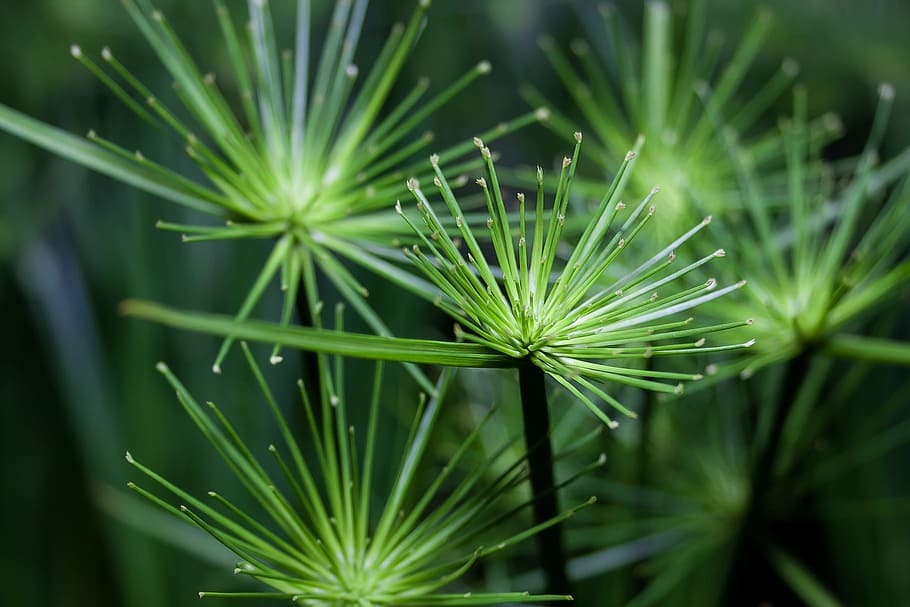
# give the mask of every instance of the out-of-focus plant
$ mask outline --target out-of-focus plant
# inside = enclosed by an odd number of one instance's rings
[[[585,13],[592,42],[577,38],[570,46],[571,56],[551,37],[543,37],[539,43],[593,135],[588,153],[604,172],[619,161],[632,141],[641,135],[647,140],[629,185],[634,195],[643,196],[656,185],[662,186],[667,230],[679,222],[693,221],[698,212],[718,214],[730,208],[730,196],[737,190],[736,171],[696,90],[700,84],[711,83],[710,107],[743,134],[742,143],[766,178],[772,178],[782,165],[782,141],[775,131],[761,130],[766,113],[799,72],[795,61],[786,59],[778,72],[755,90],[742,90],[757,55],[768,39],[772,21],[770,13],[760,10],[749,29],[742,34],[729,60],[724,63],[722,39],[718,32],[706,34],[706,1],[694,0],[685,4],[687,15],[679,43],[674,40],[675,21],[668,1],[643,2],[644,20],[641,42],[630,41],[616,9],[606,3],[598,7],[600,21]],[[551,102],[539,91],[528,84],[522,91],[528,101],[552,109],[546,123],[559,135],[571,132],[576,121],[565,104]],[[815,148],[837,132],[838,123],[825,116],[811,130]],[[591,180],[581,180],[580,187],[589,192]]]
[[[842,181],[830,170],[824,170],[821,158],[810,149],[805,90],[796,90],[794,117],[782,125],[787,165],[788,205],[779,208],[772,203],[750,153],[742,147],[732,126],[721,129],[728,152],[738,168],[745,214],[719,221],[719,231],[730,236],[729,254],[750,277],[749,304],[720,302],[712,309],[722,316],[736,317],[746,307],[754,311],[755,329],[764,339],[738,366],[747,377],[763,366],[792,358],[807,349],[824,348],[833,353],[864,359],[910,364],[910,348],[874,339],[865,339],[848,333],[873,310],[886,304],[910,279],[909,251],[910,216],[904,211],[910,195],[905,175],[910,155],[906,153],[879,167],[878,150],[887,122],[895,91],[887,84],[879,90],[879,107],[865,147],[849,177]],[[886,187],[898,179],[896,187]]]
[[[404,99],[390,104],[389,94],[422,29],[429,0],[420,0],[407,25],[395,26],[359,87],[354,87],[361,71],[353,62],[368,3],[363,0],[337,2],[314,75],[309,72],[311,39],[310,2],[299,2],[294,50],[280,53],[268,2],[249,1],[249,37],[238,30],[222,0],[215,3],[242,109],[238,116],[213,74],[201,71],[163,14],[145,0],[125,0],[127,10],[172,77],[179,110],[147,88],[105,47],[100,65],[74,44],[71,54],[102,81],[137,117],[181,143],[208,182],[204,184],[155,162],[140,151],[130,152],[90,130],[87,142],[0,105],[0,128],[95,170],[179,204],[225,219],[226,224],[198,226],[159,222],[157,227],[181,232],[187,242],[227,239],[273,239],[275,244],[236,316],[239,320],[248,317],[272,280],[279,275],[286,294],[281,323],[290,323],[303,274],[318,266],[375,332],[389,334],[387,326],[366,301],[367,291],[338,258],[347,258],[395,278],[396,274],[376,248],[388,247],[401,233],[401,224],[384,211],[404,192],[402,176],[423,169],[412,158],[432,142],[432,133],[414,133],[421,122],[491,68],[486,60],[434,97],[424,100],[429,84],[425,78],[412,87]],[[533,112],[488,131],[492,138],[540,118],[541,112]],[[444,158],[456,162],[472,148],[469,141],[441,152]],[[233,340],[227,337],[212,367],[217,371]],[[276,346],[272,362],[282,360]]]

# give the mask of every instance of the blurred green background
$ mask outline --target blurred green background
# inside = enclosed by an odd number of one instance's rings
[[[236,354],[221,378],[208,372],[218,341],[120,318],[116,305],[127,297],[147,298],[186,308],[229,313],[237,308],[265,253],[250,242],[184,245],[176,235],[154,230],[156,219],[185,220],[188,214],[0,133],[0,302],[6,335],[0,353],[0,538],[0,604],[17,605],[165,607],[194,604],[199,588],[232,588],[233,558],[213,542],[127,494],[128,469],[122,457],[127,448],[179,484],[200,492],[229,483],[227,471],[188,422],[153,365],[164,359],[200,397],[224,403],[249,435],[266,444],[274,430],[243,402],[252,391]],[[73,132],[90,130],[178,167],[189,164],[181,153],[139,122],[68,53],[72,42],[93,53],[107,45],[154,91],[170,86],[162,69],[118,2],[107,0],[4,0],[0,5],[0,102]],[[909,4],[897,0],[776,2],[768,2],[777,17],[771,42],[763,51],[755,71],[769,73],[787,56],[799,61],[814,115],[831,109],[841,115],[848,135],[829,150],[833,158],[860,150],[871,119],[877,84],[886,80],[896,86],[897,103],[885,145],[886,157],[910,144]],[[435,0],[425,32],[400,81],[405,84],[427,74],[438,86],[454,79],[481,59],[490,59],[495,69],[430,124],[441,144],[460,140],[527,109],[517,94],[520,83],[532,82],[554,99],[561,90],[535,39],[545,32],[564,42],[588,34],[580,18],[593,4],[576,0]],[[805,522],[819,542],[805,559],[845,605],[910,605],[910,503],[909,450],[905,444],[867,461],[815,498],[848,506],[817,509]],[[888,403],[895,421],[909,414],[905,377],[896,369],[874,368],[843,397],[849,400],[834,432],[849,437],[873,411]],[[204,67],[224,68],[222,45],[209,2],[163,0],[159,2]],[[496,144],[506,164],[548,163],[564,154],[565,144],[537,125]],[[584,583],[582,604],[624,604],[636,584],[650,575],[640,560]],[[360,55],[377,48],[392,23],[409,15],[412,1],[372,1]],[[447,331],[443,323],[417,326],[400,292],[376,289],[374,304],[402,335]],[[734,42],[754,13],[754,3],[712,2],[709,26]],[[699,444],[716,410],[694,406],[672,442]],[[291,386],[299,361],[294,356],[269,374],[275,386]],[[636,1],[618,5],[635,33],[642,9]],[[880,498],[880,508],[849,511],[849,498]],[[888,331],[906,337],[910,331],[906,318],[897,319]],[[263,303],[261,316],[277,317],[278,297]],[[414,391],[403,388],[391,396],[407,407]],[[329,2],[323,1],[314,23],[324,23]],[[799,604],[786,592],[779,605]]]

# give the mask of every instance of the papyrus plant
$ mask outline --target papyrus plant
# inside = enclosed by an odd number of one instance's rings
[[[413,157],[432,142],[432,134],[415,132],[420,123],[491,67],[485,60],[442,91],[427,100],[428,81],[422,78],[402,99],[390,102],[390,93],[421,32],[430,0],[419,0],[407,25],[395,25],[378,55],[362,70],[354,62],[368,1],[337,1],[320,55],[311,61],[310,1],[298,1],[294,48],[281,54],[268,1],[249,0],[249,33],[237,27],[222,0],[214,0],[232,71],[225,80],[237,88],[236,104],[214,73],[208,73],[192,58],[167,18],[146,0],[125,0],[123,5],[174,81],[175,100],[150,90],[107,48],[102,49],[99,62],[75,44],[71,50],[74,57],[101,80],[139,119],[175,138],[206,178],[203,183],[174,171],[139,151],[129,151],[91,130],[86,141],[0,105],[0,128],[95,170],[153,194],[213,216],[222,222],[206,225],[184,225],[160,221],[158,227],[178,231],[189,242],[225,239],[268,239],[275,243],[236,316],[245,319],[277,275],[285,294],[281,323],[289,323],[304,272],[317,266],[375,331],[388,335],[387,326],[366,301],[367,292],[339,258],[347,258],[374,269],[388,267],[379,251],[401,234],[401,223],[382,211],[404,192],[403,175],[426,170]],[[496,127],[487,134],[492,138],[541,117],[538,111]],[[471,147],[469,141],[442,152],[443,157],[458,164]],[[214,368],[217,372],[233,339],[228,337],[216,358]],[[271,360],[281,360],[277,347]]]
[[[599,400],[628,417],[635,415],[600,385],[612,382],[663,392],[680,393],[683,381],[700,379],[699,374],[648,370],[622,363],[657,356],[675,356],[748,347],[752,340],[737,344],[705,346],[707,334],[751,324],[748,319],[703,327],[690,318],[680,318],[682,313],[745,286],[745,280],[719,286],[714,278],[683,289],[683,277],[724,254],[722,248],[677,269],[675,251],[711,223],[709,216],[670,242],[651,245],[653,252],[640,261],[626,264],[631,270],[614,273],[615,263],[634,240],[647,237],[645,229],[658,212],[657,189],[629,208],[621,199],[637,153],[629,152],[583,233],[564,260],[557,255],[582,138],[578,132],[573,156],[564,158],[553,204],[546,210],[542,168],[537,170],[534,209],[526,214],[526,195],[518,192],[518,226],[509,217],[490,149],[478,137],[475,141],[485,165],[484,176],[476,180],[487,201],[488,233],[495,257],[490,261],[457,201],[437,155],[430,160],[435,173],[433,181],[457,226],[457,232],[448,234],[415,177],[408,183],[426,227],[420,227],[405,216],[401,204],[397,208],[421,239],[406,252],[441,292],[436,303],[457,321],[460,338],[500,351],[518,361],[527,360],[572,393],[609,427],[617,423],[595,403]]]
[[[762,126],[772,105],[788,87],[798,72],[796,61],[786,59],[779,70],[756,89],[743,90],[757,56],[771,33],[772,17],[765,9],[758,12],[746,32],[730,37],[736,42],[726,46],[720,32],[706,32],[707,1],[695,0],[682,3],[687,17],[675,20],[670,3],[662,1],[645,2],[641,40],[630,39],[618,11],[607,4],[581,8],[591,42],[578,38],[566,47],[548,36],[539,42],[587,127],[590,141],[587,153],[606,172],[624,156],[630,141],[641,135],[647,140],[629,187],[636,196],[645,196],[656,183],[663,187],[662,203],[668,231],[678,222],[692,221],[699,212],[717,214],[729,209],[737,186],[736,171],[710,117],[711,111],[721,116],[742,134],[741,144],[772,185],[777,185],[783,157],[782,141],[776,130]],[[574,110],[565,103],[553,103],[531,85],[522,90],[528,102],[546,105],[552,110],[546,124],[563,137],[574,130]],[[840,124],[826,115],[811,131],[815,148],[831,138]],[[710,89],[707,99],[700,99],[696,89]],[[588,192],[592,184],[588,178],[578,184]],[[682,36],[677,40],[673,32],[682,30]]]
[[[526,592],[478,593],[462,590],[453,594],[452,587],[479,561],[573,515],[579,509],[594,502],[593,498],[540,525],[509,532],[503,530],[534,500],[533,496],[504,513],[495,506],[528,479],[523,457],[507,463],[495,477],[487,472],[491,466],[500,466],[508,449],[480,462],[472,455],[482,424],[465,437],[446,465],[424,487],[420,481],[431,461],[427,456],[451,374],[441,376],[434,396],[419,400],[392,486],[385,488],[375,486],[380,457],[390,449],[377,430],[382,411],[382,363],[377,364],[366,421],[352,418],[346,396],[342,361],[320,357],[320,399],[312,403],[301,381],[300,394],[309,431],[306,440],[296,437],[248,348],[243,349],[269,411],[280,429],[281,444],[268,446],[270,465],[255,455],[259,447],[245,443],[242,434],[214,404],[201,405],[162,362],[157,367],[176,391],[178,400],[200,431],[212,444],[259,507],[261,515],[241,510],[229,493],[210,492],[203,500],[167,481],[128,453],[127,459],[152,485],[131,483],[131,487],[161,507],[212,535],[241,559],[234,573],[254,578],[273,590],[242,592],[200,592],[201,597],[292,599],[296,604],[362,607],[401,605],[482,605],[570,600],[570,595],[531,595]],[[467,461],[470,472],[457,479],[462,459]],[[159,497],[151,487],[163,490],[170,497]]]
[[[894,95],[891,85],[881,86],[878,109],[865,146],[850,175],[843,179],[825,168],[818,154],[811,149],[806,94],[802,88],[796,91],[794,117],[783,123],[782,132],[786,155],[788,205],[782,207],[773,204],[750,153],[739,142],[735,129],[723,128],[723,138],[738,170],[745,214],[719,222],[718,230],[731,236],[730,256],[752,279],[748,305],[717,302],[712,308],[725,317],[734,317],[747,307],[754,312],[755,329],[763,338],[750,355],[730,369],[740,369],[747,377],[768,364],[788,360],[807,350],[824,349],[833,354],[907,364],[910,360],[910,350],[898,343],[851,334],[869,314],[897,295],[910,278],[910,260],[906,257],[910,235],[910,217],[905,208],[910,196],[907,186],[907,152],[882,165],[877,152],[885,132]]]

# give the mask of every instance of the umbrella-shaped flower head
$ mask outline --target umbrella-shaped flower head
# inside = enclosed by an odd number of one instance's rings
[[[706,334],[748,324],[747,320],[705,327],[679,314],[744,286],[744,280],[721,286],[713,278],[685,288],[680,285],[684,276],[725,254],[719,249],[683,267],[677,267],[675,250],[702,231],[712,219],[705,218],[673,241],[653,246],[654,253],[645,259],[628,261],[626,253],[633,240],[649,238],[646,229],[655,217],[657,188],[636,204],[628,206],[620,200],[637,152],[629,152],[589,224],[566,258],[559,258],[560,243],[582,137],[578,132],[573,156],[563,160],[555,198],[550,209],[545,209],[543,171],[538,168],[534,209],[526,214],[526,195],[518,193],[518,226],[509,217],[490,151],[479,138],[475,140],[485,164],[485,176],[476,180],[487,201],[489,234],[496,263],[491,262],[464,216],[436,156],[430,160],[436,175],[433,180],[456,222],[459,242],[446,232],[415,178],[408,182],[427,229],[420,228],[397,207],[420,238],[420,243],[406,252],[441,291],[437,303],[458,321],[462,337],[535,364],[578,397],[608,425],[616,425],[592,401],[591,393],[629,416],[633,413],[597,384],[615,382],[657,391],[678,392],[683,388],[679,381],[701,378],[696,374],[642,369],[627,363],[654,356],[682,355],[743,347],[752,343],[704,347]]]
[[[222,0],[214,0],[232,71],[223,82],[193,59],[167,18],[147,0],[123,0],[126,9],[174,81],[174,95],[159,95],[144,84],[106,47],[99,62],[74,44],[71,53],[142,120],[175,139],[197,166],[205,181],[184,176],[139,151],[128,151],[91,130],[87,142],[0,105],[0,127],[63,156],[156,195],[224,220],[220,225],[185,225],[159,221],[159,227],[183,233],[186,241],[259,238],[275,243],[237,316],[247,318],[271,281],[278,275],[286,293],[282,324],[289,323],[301,282],[317,265],[379,334],[388,330],[365,301],[367,292],[340,260],[345,257],[375,269],[376,246],[388,246],[401,232],[401,224],[388,207],[404,190],[401,178],[421,168],[412,158],[432,142],[433,134],[414,132],[426,118],[490,68],[485,60],[435,96],[427,98],[429,82],[421,78],[400,101],[390,102],[391,91],[424,26],[429,0],[419,0],[408,23],[395,25],[379,52],[365,69],[353,63],[369,5],[367,0],[338,0],[320,54],[311,58],[311,2],[298,1],[293,49],[282,52],[268,0],[248,0],[248,31],[238,28]],[[533,112],[489,131],[491,138],[538,119],[541,112]],[[444,152],[443,157],[455,161],[472,149],[469,140]],[[216,372],[232,340],[227,339],[215,362]],[[236,100],[224,91],[235,86],[240,97]],[[276,347],[272,360],[281,360]]]
[[[132,482],[130,487],[171,513],[209,533],[241,559],[234,572],[269,586],[272,591],[200,592],[200,597],[287,599],[304,606],[373,607],[400,605],[489,605],[572,599],[566,595],[531,595],[526,592],[473,593],[457,586],[461,578],[479,561],[564,520],[595,501],[591,498],[541,525],[516,525],[521,513],[534,500],[510,501],[511,494],[528,480],[524,457],[508,462],[508,449],[479,462],[472,457],[483,423],[460,442],[447,464],[422,483],[431,463],[428,452],[449,376],[440,377],[435,396],[420,401],[398,464],[392,458],[400,450],[382,439],[382,365],[378,365],[365,423],[355,418],[350,410],[339,359],[333,371],[327,361],[320,365],[321,395],[318,402],[311,402],[301,381],[300,391],[310,432],[306,442],[297,440],[248,348],[243,349],[281,434],[281,443],[268,446],[268,463],[255,455],[257,449],[243,441],[242,434],[214,404],[200,405],[163,363],[158,368],[175,389],[181,405],[231,469],[263,515],[241,508],[236,497],[210,491],[204,500],[174,485],[127,453],[127,460],[157,487],[179,500],[179,506]],[[390,487],[380,487],[384,465],[397,469]],[[604,463],[601,457],[580,474]]]

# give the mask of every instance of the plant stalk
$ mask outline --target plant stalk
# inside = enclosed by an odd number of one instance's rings
[[[757,558],[767,535],[769,522],[765,516],[766,499],[772,488],[774,468],[786,420],[811,363],[813,354],[811,350],[806,349],[788,363],[774,409],[765,443],[759,447],[753,464],[750,496],[743,513],[739,529],[735,537],[731,554],[730,566],[720,605],[733,605],[746,604],[758,598],[756,594],[764,585],[761,566]]]
[[[528,457],[531,484],[534,497],[533,506],[535,524],[542,524],[558,515],[558,499],[554,479],[554,462],[550,434],[550,424],[544,371],[528,361],[519,367],[519,383],[522,406],[525,441]],[[539,560],[545,573],[547,594],[564,594],[570,592],[562,533],[562,524],[557,524],[546,529],[537,535]]]

